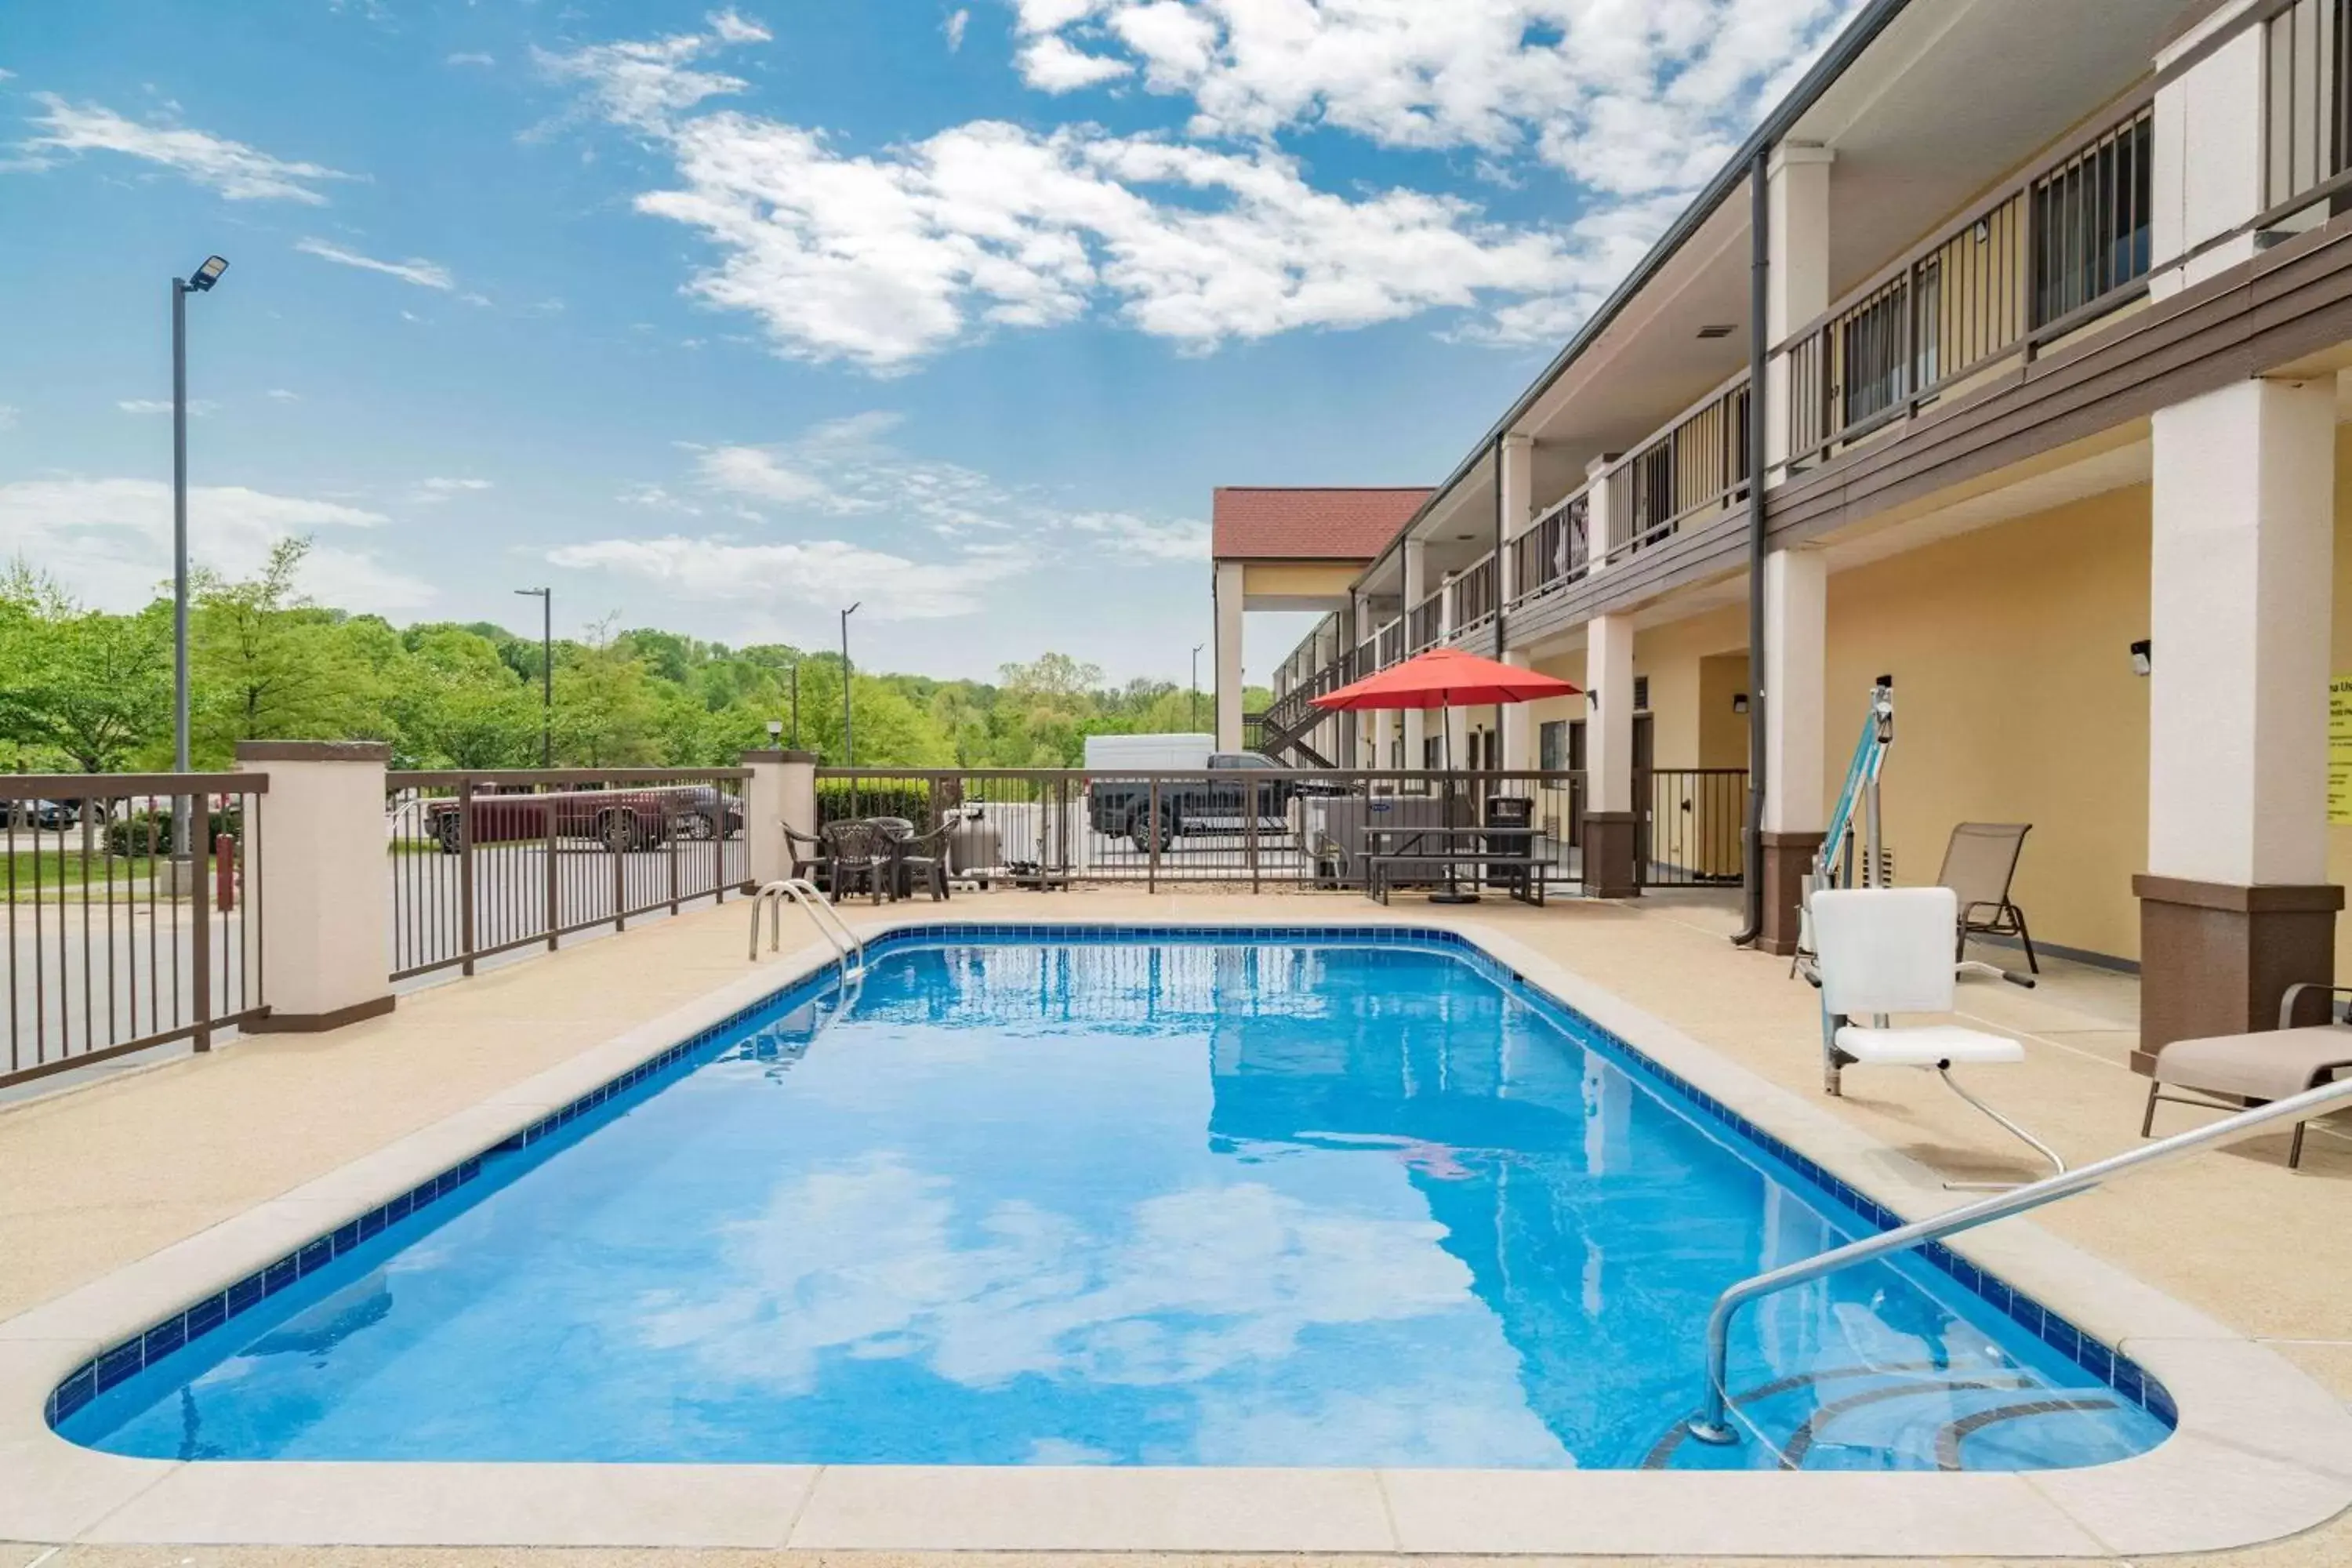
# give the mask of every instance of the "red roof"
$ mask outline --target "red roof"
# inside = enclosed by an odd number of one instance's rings
[[[1378,556],[1432,492],[1427,487],[1345,488],[1217,487],[1213,499],[1213,558],[1313,561],[1367,561]]]

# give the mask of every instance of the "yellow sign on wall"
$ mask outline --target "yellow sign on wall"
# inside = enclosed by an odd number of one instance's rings
[[[2328,784],[2327,804],[2330,825],[2352,824],[2352,676],[2336,675],[2330,680]]]

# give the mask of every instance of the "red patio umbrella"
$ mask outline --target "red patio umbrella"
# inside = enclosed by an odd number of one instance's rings
[[[1376,710],[1467,707],[1507,704],[1580,694],[1582,689],[1562,679],[1451,648],[1432,648],[1395,666],[1312,700],[1316,706],[1337,710]]]

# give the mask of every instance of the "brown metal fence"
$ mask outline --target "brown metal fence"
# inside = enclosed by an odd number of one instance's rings
[[[1733,886],[1742,882],[1747,770],[1735,768],[1650,770],[1636,775],[1634,799],[1643,815],[1637,827],[1636,878],[1643,886]]]
[[[266,773],[16,776],[0,779],[0,837],[5,841],[8,1009],[6,1055],[0,1061],[0,1086],[181,1039],[207,1051],[215,1032],[266,1012],[257,877],[263,851],[257,800],[268,789]]]
[[[745,768],[394,772],[387,774],[387,831],[392,903],[390,971],[394,981],[454,965],[471,974],[478,959],[536,945],[553,949],[564,936],[604,927],[625,929],[629,921],[740,889],[747,874],[740,792]]]
[[[1535,835],[1529,852],[1550,862],[1555,884],[1572,885],[1580,878],[1581,774],[1569,771],[1477,772],[1234,769],[1189,773],[1090,773],[1081,770],[919,770],[824,768],[816,773],[820,821],[897,816],[919,833],[940,829],[954,880],[970,885],[1058,886],[1079,881],[1143,886],[1213,884],[1252,888],[1361,888],[1371,829],[1481,826],[1498,798],[1523,800]]]

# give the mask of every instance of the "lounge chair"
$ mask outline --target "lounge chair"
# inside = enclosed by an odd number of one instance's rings
[[[2278,1029],[2173,1041],[2158,1049],[2144,1113],[2141,1137],[2149,1137],[2158,1101],[2232,1111],[2286,1098],[2316,1087],[2339,1074],[2352,1072],[2352,1028],[2339,1023],[2294,1026],[2296,1001],[2305,991],[2320,990],[2335,995],[2352,995],[2352,989],[2302,983],[2289,986],[2282,999]],[[2296,1122],[2290,1142],[2287,1168],[2299,1169],[2305,1123]],[[2168,1088],[2189,1091],[2187,1095],[2162,1092]]]
[[[1954,1064],[1990,1065],[2021,1062],[2024,1049],[2014,1038],[1955,1025],[1893,1026],[1891,1014],[1948,1014],[1955,1005],[1956,973],[1948,945],[1958,914],[1957,895],[1948,887],[1821,890],[1812,895],[1811,920],[1818,954],[1814,980],[1821,989],[1826,1088],[1833,1095],[1842,1093],[1842,1069],[1847,1065],[1931,1068],[1960,1099],[2041,1153],[2061,1173],[2067,1168],[2057,1152],[1964,1089],[1950,1074]],[[1946,1183],[1955,1190],[2001,1184]]]
[[[2011,899],[2011,885],[2030,824],[1961,823],[1954,826],[1937,883],[1954,892],[1958,903],[1954,961],[1964,959],[1967,938],[1972,934],[2014,937],[2021,943],[2032,973],[2038,974],[2038,962],[2023,914]]]

